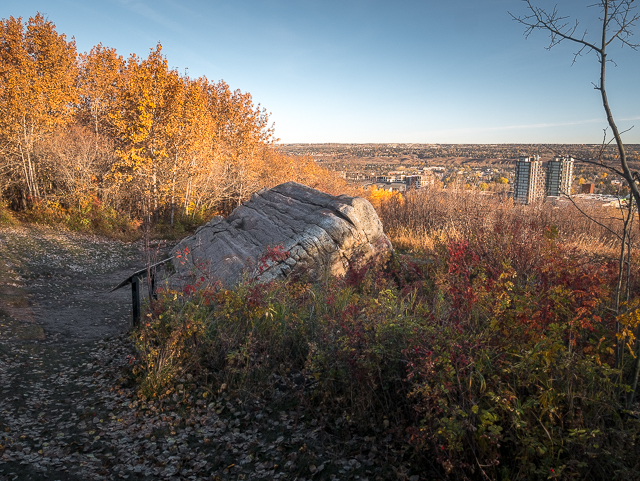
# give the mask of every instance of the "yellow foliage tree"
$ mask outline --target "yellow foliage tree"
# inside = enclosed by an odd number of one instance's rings
[[[27,198],[40,198],[44,193],[40,184],[45,180],[40,178],[37,159],[34,155],[36,143],[56,128],[67,123],[71,118],[77,93],[76,86],[77,72],[75,42],[67,41],[65,35],[58,34],[53,23],[46,20],[40,13],[23,24],[21,17],[5,19],[0,23],[0,136],[5,147],[2,170],[10,172],[26,208]]]
[[[100,44],[92,48],[90,52],[79,55],[79,103],[76,115],[82,122],[92,125],[96,137],[100,132],[100,125],[110,121],[109,115],[114,113],[118,97],[119,89],[123,88],[122,82],[124,78],[125,63],[123,57],[117,54],[115,49],[106,47]]]
[[[41,197],[43,186],[53,192],[64,207],[90,199],[105,202],[133,216],[157,221],[161,215],[173,224],[176,214],[196,216],[211,211],[228,212],[260,188],[295,179],[333,193],[346,192],[346,183],[311,160],[283,155],[276,148],[273,127],[269,122],[269,114],[246,93],[232,89],[223,81],[213,83],[203,77],[193,80],[169,68],[159,43],[144,60],[132,54],[126,61],[113,49],[99,44],[87,53],[77,55],[74,44],[55,32],[55,26],[39,14],[25,23],[12,17],[0,24],[0,140],[2,144],[0,171],[0,196],[9,193],[8,184],[14,187],[9,195],[25,199]]]
[[[383,189],[377,188],[374,184],[369,190],[367,194],[367,198],[376,209],[383,203],[394,201],[399,202],[401,205],[403,202],[403,197],[401,193]]]
[[[118,145],[116,152],[117,160],[112,167],[113,177],[117,183],[130,182],[136,179],[143,197],[147,218],[152,212],[157,217],[160,198],[160,176],[170,170],[164,165],[171,147],[170,134],[177,117],[183,99],[181,92],[183,85],[176,70],[168,70],[167,62],[161,53],[162,48],[159,43],[150,53],[148,58],[140,62],[134,54],[129,58],[125,71],[126,85],[118,100],[118,108],[109,115]]]
[[[211,175],[213,171],[209,163],[214,124],[208,108],[208,82],[206,78],[192,80],[185,78],[181,79],[182,87],[179,91],[182,99],[176,104],[179,110],[176,120],[171,123],[167,131],[170,144],[170,154],[173,160],[173,165],[171,169],[170,192],[170,224],[173,225],[178,197],[181,197],[185,215],[189,213],[190,199],[193,193],[194,180],[197,184],[197,177],[204,175]]]

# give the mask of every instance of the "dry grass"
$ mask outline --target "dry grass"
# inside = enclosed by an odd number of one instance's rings
[[[570,202],[560,206],[549,203],[534,205],[517,205],[511,200],[469,191],[449,192],[438,189],[424,189],[410,192],[401,199],[393,198],[380,204],[377,209],[387,234],[397,249],[432,253],[437,245],[450,240],[461,240],[510,227],[532,231],[542,228],[550,228],[557,232],[560,242],[583,253],[608,258],[617,258],[619,251],[619,241],[616,235],[622,231],[621,213],[619,209],[584,205],[580,206],[582,213]]]

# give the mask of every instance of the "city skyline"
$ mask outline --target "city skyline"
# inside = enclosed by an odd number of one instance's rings
[[[2,10],[2,18],[32,16],[39,11],[56,24],[57,31],[75,39],[79,53],[99,43],[115,48],[126,58],[132,53],[144,57],[160,41],[170,66],[193,77],[206,76],[212,81],[225,80],[232,88],[251,93],[255,101],[271,112],[276,134],[282,143],[601,143],[606,121],[598,92],[592,88],[598,77],[598,64],[594,54],[582,57],[572,66],[574,47],[566,43],[547,52],[548,38],[538,33],[525,40],[522,28],[508,14],[524,14],[524,3],[513,0],[465,1],[450,5],[434,2],[407,1],[393,6],[379,1],[322,2],[260,1],[178,3],[171,1],[112,0],[93,4],[71,0],[8,0]],[[608,66],[608,91],[613,113],[622,131],[640,123],[640,94],[633,79],[640,77],[640,53],[613,45],[610,52],[617,65]],[[580,2],[572,1],[561,4],[559,12],[586,14]],[[640,124],[623,136],[626,143],[640,143]],[[587,21],[581,25],[592,33],[598,26]],[[553,3],[543,0],[539,5],[552,8]]]

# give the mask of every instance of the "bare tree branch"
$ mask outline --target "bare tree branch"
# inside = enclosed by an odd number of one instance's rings
[[[533,5],[530,0],[523,0],[526,4],[532,15],[522,16],[516,16],[508,12],[513,19],[526,27],[524,34],[527,39],[530,34],[536,30],[546,30],[550,36],[550,44],[546,49],[551,49],[565,40],[571,41],[581,45],[580,49],[574,56],[574,60],[586,48],[599,53],[600,49],[594,44],[585,40],[587,33],[586,29],[580,37],[575,36],[579,24],[577,20],[574,22],[573,26],[569,26],[569,22],[564,22],[570,17],[566,16],[560,16],[556,5],[550,15],[543,9]]]

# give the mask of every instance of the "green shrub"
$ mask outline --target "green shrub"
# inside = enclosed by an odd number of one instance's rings
[[[12,214],[10,210],[4,202],[0,199],[0,226],[12,226],[17,224],[18,222]]]

